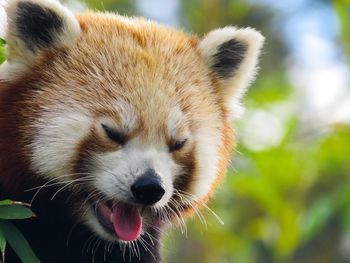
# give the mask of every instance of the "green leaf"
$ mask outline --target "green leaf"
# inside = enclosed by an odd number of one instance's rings
[[[6,245],[6,240],[2,229],[0,227],[0,249],[1,255],[2,257],[1,258],[3,262],[4,260]],[[1,263],[1,259],[0,261]]]
[[[13,203],[15,204],[9,205],[1,205],[0,208],[0,219],[24,219],[29,218],[35,216],[33,212],[29,208],[19,204]]]
[[[8,221],[4,220],[0,220],[0,228],[4,230],[3,231],[5,235],[5,237],[9,244],[16,253],[23,263],[40,263],[40,261],[35,255],[27,241],[24,237],[13,224]]]
[[[1,200],[0,202],[0,206],[3,205],[14,205],[14,204],[23,206],[30,207],[30,204],[18,201],[8,200],[9,199],[5,200]]]
[[[15,202],[11,200],[3,200],[1,201],[0,202],[0,206],[5,205],[11,205]]]
[[[304,240],[307,241],[311,238],[317,233],[319,233],[324,226],[332,215],[334,207],[333,201],[327,198],[322,198],[324,199],[318,200],[316,204],[309,208],[303,224],[303,232]]]
[[[4,40],[0,38],[0,64],[4,62],[6,58],[5,57],[5,44],[6,44],[5,40]]]

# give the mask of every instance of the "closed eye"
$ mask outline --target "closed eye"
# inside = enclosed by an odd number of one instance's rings
[[[172,152],[178,151],[182,149],[186,143],[187,141],[187,139],[180,141],[175,141],[175,143],[174,143],[169,147],[169,151]]]
[[[116,130],[107,126],[103,124],[102,125],[102,126],[108,138],[113,141],[119,144],[120,145],[125,145],[126,141],[126,136],[122,134]]]

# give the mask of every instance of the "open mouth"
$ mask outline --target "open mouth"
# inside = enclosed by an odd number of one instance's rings
[[[138,239],[141,233],[142,229],[142,219],[140,211],[138,207],[134,205],[118,202],[107,202],[97,201],[92,204],[94,208],[96,218],[106,231],[115,236],[120,240],[125,241],[132,241]]]

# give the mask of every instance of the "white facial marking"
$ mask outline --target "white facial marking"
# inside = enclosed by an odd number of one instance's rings
[[[82,139],[89,134],[92,121],[90,118],[83,114],[67,112],[55,113],[46,112],[42,115],[37,124],[33,127],[37,132],[31,145],[32,151],[32,165],[34,170],[37,171],[44,176],[58,179],[71,171],[71,167],[72,161],[77,152],[76,148]],[[62,178],[63,180],[68,178]]]
[[[129,133],[135,126],[137,122],[137,117],[131,105],[125,101],[121,100],[117,100],[119,101],[116,101],[115,106],[118,111],[119,116],[121,119],[122,123],[122,127],[121,127],[125,133]]]
[[[177,132],[177,131],[180,127],[180,126],[185,124],[187,120],[185,115],[179,106],[174,106],[176,107],[171,108],[168,118],[168,134],[170,138],[176,138]]]
[[[153,147],[142,146],[137,140],[129,143],[123,148],[116,152],[100,154],[95,157],[97,165],[95,169],[96,177],[95,186],[106,195],[113,198],[126,201],[132,197],[132,194],[130,190],[132,185],[138,177],[142,176],[148,169],[154,169],[161,179],[165,190],[165,193],[163,197],[154,207],[163,207],[169,200],[173,193],[173,182],[175,177],[179,172],[180,168],[172,159],[167,150],[163,149],[157,149]]]
[[[101,123],[101,129],[103,124],[104,125],[119,132],[123,134],[129,134],[136,127],[138,120],[138,119],[131,105],[126,102],[122,100],[119,100],[114,103],[115,109],[117,109],[119,118],[121,120],[117,122],[110,118],[105,117],[99,118],[99,123]]]
[[[106,233],[106,231],[98,220],[93,209],[94,209],[92,206],[88,205],[86,205],[85,210],[83,215],[84,221],[84,223],[90,227],[95,233],[102,237],[106,240],[115,241],[115,237],[111,236],[111,235]]]
[[[217,174],[218,162],[219,158],[218,147],[220,143],[220,136],[214,131],[212,129],[200,128],[195,131],[194,135],[194,139],[196,142],[196,149],[195,156],[196,154],[197,171],[197,175],[194,179],[192,190],[192,194],[197,201],[202,198],[206,196],[209,192],[216,178]]]

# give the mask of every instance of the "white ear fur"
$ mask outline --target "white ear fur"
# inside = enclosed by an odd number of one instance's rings
[[[6,54],[7,60],[5,64],[0,67],[0,78],[11,78],[15,75],[19,74],[28,67],[40,52],[45,49],[55,47],[62,47],[67,46],[74,41],[79,36],[81,29],[78,21],[72,13],[57,1],[53,0],[10,0],[6,6],[7,20],[8,24],[5,38],[7,42]]]
[[[265,38],[258,32],[251,28],[238,29],[234,27],[225,27],[225,28],[214,30],[207,34],[200,43],[199,48],[201,53],[207,61],[208,65],[221,81],[221,90],[223,98],[228,105],[237,104],[247,88],[256,75],[256,71],[258,59]],[[237,115],[237,111],[233,114]]]

